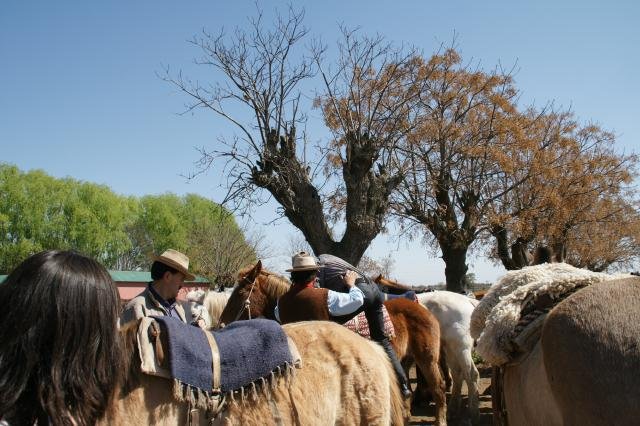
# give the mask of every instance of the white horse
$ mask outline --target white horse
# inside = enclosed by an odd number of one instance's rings
[[[190,291],[187,295],[187,300],[198,304],[203,305],[211,319],[211,328],[218,328],[220,316],[230,296],[231,292],[206,291],[199,289]]]
[[[439,320],[441,332],[441,346],[444,350],[446,362],[452,377],[452,398],[449,406],[452,414],[459,413],[462,407],[461,390],[463,381],[467,384],[468,392],[468,404],[470,416],[475,419],[479,413],[478,386],[479,374],[472,358],[474,341],[470,334],[470,324],[472,312],[479,302],[462,294],[446,291],[445,290],[418,294],[418,301],[429,310]]]

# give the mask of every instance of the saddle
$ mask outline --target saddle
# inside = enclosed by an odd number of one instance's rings
[[[169,317],[149,317],[140,320],[137,333],[137,340],[142,373],[159,376],[173,381],[173,394],[177,401],[188,402],[191,406],[208,410],[215,415],[223,410],[227,397],[234,399],[238,396],[243,399],[250,394],[258,398],[258,388],[265,389],[282,377],[291,377],[295,368],[301,368],[300,355],[294,343],[282,330],[281,326],[274,321],[259,319],[234,323],[219,332],[211,333]]]
[[[366,317],[364,312],[361,312],[350,320],[342,324],[349,329],[366,338],[371,339],[369,327]],[[395,331],[394,327],[387,310],[383,304],[382,311],[383,309],[384,327],[384,333],[389,339],[393,339],[395,336]]]
[[[546,315],[560,302],[582,288],[603,281],[621,277],[617,275],[612,275],[580,269],[564,263],[555,263],[532,266],[507,273],[492,287],[473,312],[471,322],[472,337],[477,338],[477,350],[484,360],[495,366],[516,363],[533,348],[539,340]]]

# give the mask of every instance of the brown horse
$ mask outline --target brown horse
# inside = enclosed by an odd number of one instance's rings
[[[469,409],[472,419],[477,419],[479,413],[478,386],[479,374],[472,357],[474,342],[470,334],[470,322],[472,313],[479,302],[464,295],[448,291],[433,291],[419,294],[417,299],[424,306],[438,319],[440,325],[441,347],[441,367],[447,377],[450,369],[452,380],[452,394],[448,407],[449,415],[454,416],[461,413],[462,404],[461,391],[463,382],[467,384]],[[375,280],[376,284],[393,285],[397,283],[380,275]]]
[[[436,425],[446,425],[446,406],[444,381],[438,364],[440,348],[440,331],[437,319],[424,307],[407,299],[394,299],[384,303],[394,327],[396,336],[391,342],[393,347],[406,368],[414,361],[427,380],[427,385],[436,405]],[[289,289],[290,283],[286,278],[264,270],[260,261],[256,265],[244,268],[239,272],[237,284],[220,318],[221,323],[228,324],[234,321],[262,317],[274,319],[274,311],[278,298]]]
[[[480,320],[474,334],[480,334],[478,349],[483,357],[501,368],[502,375],[498,374],[494,386],[498,391],[494,404],[503,407],[493,414],[500,424],[506,420],[509,424],[528,425],[618,425],[637,424],[640,413],[640,381],[636,375],[640,368],[640,328],[637,321],[640,303],[640,278],[608,276],[577,269],[565,264],[547,264],[510,272],[491,288],[487,296],[487,304],[499,298],[500,302],[488,314],[482,303],[472,319]],[[536,309],[524,317],[515,315],[510,300],[520,301],[523,296],[527,302],[532,301]],[[535,332],[512,334],[506,326],[512,319],[520,324],[526,320]],[[544,284],[543,291],[552,290],[551,297],[541,291],[532,296],[526,290],[539,283]],[[511,288],[516,287],[511,293],[502,294]],[[505,348],[511,351],[505,358]]]
[[[178,402],[174,399],[172,381],[160,377],[143,374],[140,369],[140,357],[137,347],[138,322],[131,322],[120,331],[126,358],[125,379],[117,399],[102,423],[108,425],[261,425],[279,424],[322,425],[403,424],[405,419],[402,399],[399,392],[394,372],[382,349],[376,345],[340,326],[329,322],[307,322],[285,325],[283,329],[296,345],[301,356],[303,366],[289,379],[276,379],[275,387],[259,392],[257,398],[247,397],[243,400],[238,398],[228,401],[228,406],[213,420],[204,410],[200,410],[195,420],[193,415],[189,418],[190,407],[184,402]]]

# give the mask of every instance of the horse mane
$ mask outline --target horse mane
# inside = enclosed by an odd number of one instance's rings
[[[134,360],[139,360],[137,344],[137,332],[140,320],[131,321],[120,328],[119,332],[123,358],[122,363],[122,371],[121,382],[119,386],[121,395],[126,395],[139,385],[140,369],[140,365]]]
[[[291,285],[290,281],[285,277],[269,271],[263,268],[260,272],[258,279],[263,290],[268,296],[274,300],[276,300],[281,296],[288,291]],[[240,270],[238,273],[238,279],[240,280],[247,276],[247,275],[256,265],[248,265]]]
[[[131,321],[121,326],[118,331],[122,357],[120,375],[118,382],[114,388],[111,401],[102,419],[97,424],[101,425],[122,424],[120,420],[120,414],[123,409],[122,404],[123,399],[127,399],[125,410],[130,413],[135,412],[142,406],[142,402],[136,397],[130,398],[125,397],[133,396],[132,391],[140,385],[140,365],[134,361],[139,360],[137,353],[137,331],[140,320]]]
[[[277,274],[265,270],[261,272],[261,276],[267,276],[262,282],[263,290],[271,300],[276,300],[288,291],[291,285],[291,282],[287,278]]]

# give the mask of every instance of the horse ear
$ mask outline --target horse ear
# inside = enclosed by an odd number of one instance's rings
[[[260,261],[259,259],[255,266],[251,269],[247,275],[246,274],[245,281],[248,283],[253,283],[260,273],[261,273],[262,267],[261,259]]]

